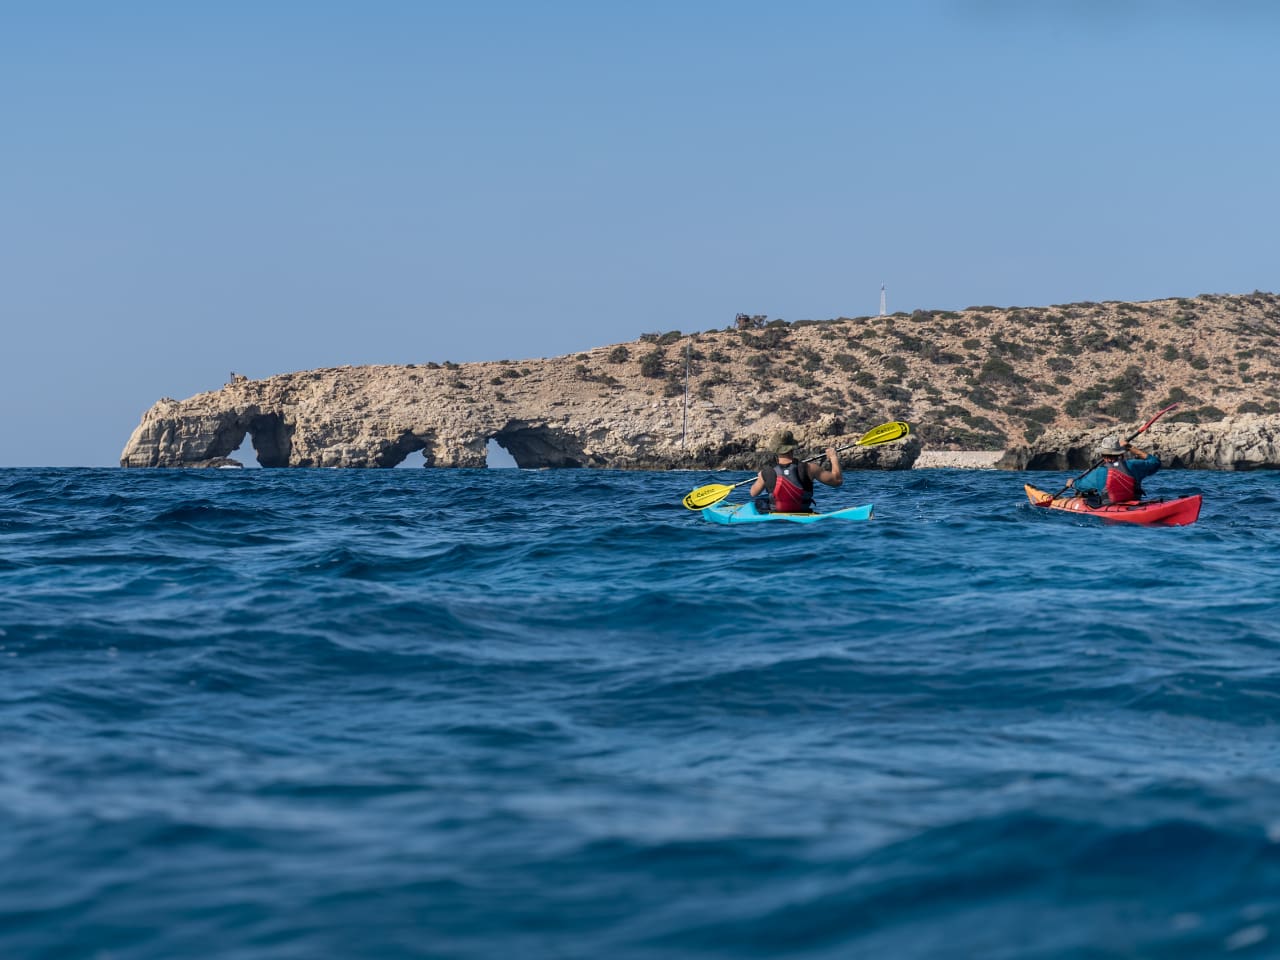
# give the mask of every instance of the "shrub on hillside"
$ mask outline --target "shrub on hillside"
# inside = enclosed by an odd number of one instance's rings
[[[1108,381],[1104,381],[1080,391],[1063,406],[1068,416],[1095,415],[1100,414],[1118,419],[1133,419],[1136,415],[1140,393],[1145,384],[1141,368],[1131,365],[1120,374]]]
[[[906,352],[916,354],[920,354],[926,349],[926,343],[923,339],[899,332],[894,331],[893,335],[898,341],[901,349]]]
[[[662,346],[668,345],[682,338],[682,333],[677,330],[662,333],[656,332],[641,334],[639,338],[641,342],[653,343]]]
[[[991,356],[982,365],[976,377],[978,383],[989,384],[1021,385],[1026,383],[1026,378],[1017,373],[1015,369],[1006,361],[998,357]]]
[[[998,399],[994,393],[988,388],[981,386],[977,386],[970,391],[968,396],[971,401],[977,405],[985,409],[996,409],[998,405]]]
[[[655,379],[663,377],[665,370],[665,359],[663,353],[659,350],[655,350],[641,358],[639,370],[642,376]]]
[[[744,331],[739,335],[743,344],[758,350],[774,350],[789,347],[787,340],[789,332],[785,327],[776,327],[771,324],[756,336]]]
[[[876,391],[877,395],[896,402],[906,402],[913,398],[910,390],[892,383],[886,383],[881,385]]]
[[[796,350],[796,356],[805,370],[810,371],[820,369],[822,365],[822,359],[820,354],[810,348],[805,347]]]
[[[816,420],[825,412],[822,405],[816,403],[807,397],[793,394],[783,399],[777,408],[783,419],[796,423],[804,423]]]
[[[1092,352],[1102,352],[1112,349],[1115,345],[1111,338],[1106,331],[1096,330],[1085,334],[1078,339],[1080,346]]]
[[[854,369],[858,366],[858,362],[852,355],[845,353],[838,353],[833,356],[832,361],[839,369],[848,371]]]

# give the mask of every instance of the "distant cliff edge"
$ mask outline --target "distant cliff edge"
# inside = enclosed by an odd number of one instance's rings
[[[1257,292],[1132,303],[1082,303],[1032,308],[985,307],[794,323],[741,314],[726,330],[653,333],[631,342],[549,359],[327,368],[234,382],[183,401],[162,399],[146,412],[120,457],[124,467],[190,467],[219,465],[249,436],[263,467],[392,467],[421,450],[429,467],[484,467],[489,439],[504,447],[521,467],[755,468],[767,435],[786,425],[812,450],[849,442],[877,423],[906,419],[915,430],[908,442],[850,451],[851,467],[909,468],[921,450],[1004,449],[1003,467],[1065,469],[1086,466],[1092,441],[1107,433],[1126,433],[1173,400],[1181,404],[1143,438],[1173,466],[1228,469],[1280,468],[1280,296]]]

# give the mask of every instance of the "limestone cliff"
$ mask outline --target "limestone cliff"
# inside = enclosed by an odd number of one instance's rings
[[[560,358],[520,364],[480,363],[449,367],[349,367],[275,376],[264,380],[240,380],[181,402],[165,398],[148,410],[121,455],[122,467],[220,466],[249,434],[259,462],[266,467],[392,467],[417,450],[423,451],[427,467],[485,467],[488,440],[495,439],[523,467],[665,468],[711,466],[755,467],[766,435],[780,423],[777,417],[762,417],[758,430],[738,432],[700,400],[691,405],[687,435],[683,436],[683,397],[654,397],[640,390],[630,393],[610,383],[577,381],[573,359]],[[850,467],[908,468],[921,447],[917,439],[890,445],[850,450],[845,460]],[[797,431],[817,450],[854,441],[838,418],[825,416]]]
[[[421,449],[429,466],[484,467],[488,439],[497,440],[522,467],[755,467],[765,437],[780,426],[792,427],[811,450],[850,440],[877,423],[902,418],[917,427],[910,443],[855,451],[851,466],[906,467],[920,450],[1008,449],[1007,462],[1038,465],[1067,452],[1083,433],[1127,432],[1172,399],[1183,403],[1175,419],[1191,424],[1226,423],[1227,438],[1216,446],[1200,445],[1183,466],[1230,466],[1238,448],[1228,416],[1253,413],[1266,425],[1280,417],[1280,297],[1258,293],[1132,303],[1082,303],[1039,308],[985,308],[789,323],[742,315],[727,329],[688,334],[672,331],[568,356],[533,360],[320,369],[234,382],[180,402],[164,398],[147,411],[121,455],[127,467],[209,465],[235,451],[247,433],[263,466],[390,467]],[[1280,458],[1258,451],[1254,466],[1280,466]]]
[[[1249,414],[1207,424],[1158,422],[1132,443],[1141,450],[1159,454],[1165,467],[1233,470],[1280,469],[1280,416],[1260,416]],[[1055,430],[1047,432],[1031,444],[1007,450],[998,466],[1009,469],[1083,470],[1094,464],[1099,441],[1116,430],[1095,429],[1089,430]]]

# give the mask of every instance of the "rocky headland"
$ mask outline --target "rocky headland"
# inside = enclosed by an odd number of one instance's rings
[[[146,412],[124,449],[120,463],[128,468],[221,466],[249,434],[259,462],[266,467],[392,467],[419,450],[433,467],[485,467],[489,439],[504,447],[521,467],[755,468],[767,435],[787,426],[812,450],[852,443],[864,430],[887,420],[907,420],[915,428],[906,442],[848,451],[851,468],[903,469],[921,457],[946,464],[945,453],[1003,450],[999,465],[1012,469],[1083,469],[1102,435],[1131,432],[1154,411],[1177,400],[1180,406],[1146,433],[1138,445],[1158,451],[1170,466],[1223,469],[1280,468],[1280,296],[1259,292],[1142,302],[1081,303],[1029,308],[970,307],[964,310],[791,322],[741,314],[725,329],[694,333],[658,332],[573,355],[540,359],[329,368],[282,374],[258,380],[236,377],[220,389],[181,400],[162,399]]]

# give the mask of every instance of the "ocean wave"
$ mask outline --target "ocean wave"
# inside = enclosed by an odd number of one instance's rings
[[[629,957],[782,956],[1004,957],[1268,955],[1280,934],[1280,819],[1274,811],[1280,634],[1274,620],[1280,537],[1273,476],[1161,474],[1162,489],[1202,488],[1206,507],[1194,527],[1150,530],[1046,516],[1026,505],[1021,475],[983,471],[853,472],[822,504],[876,503],[871,523],[717,527],[679,504],[695,481],[686,475],[580,471],[35,471],[0,471],[0,725],[8,749],[0,787],[0,851],[19,868],[0,875],[0,944],[10,956],[117,954],[146,959],[217,952],[253,958],[367,955]]]

